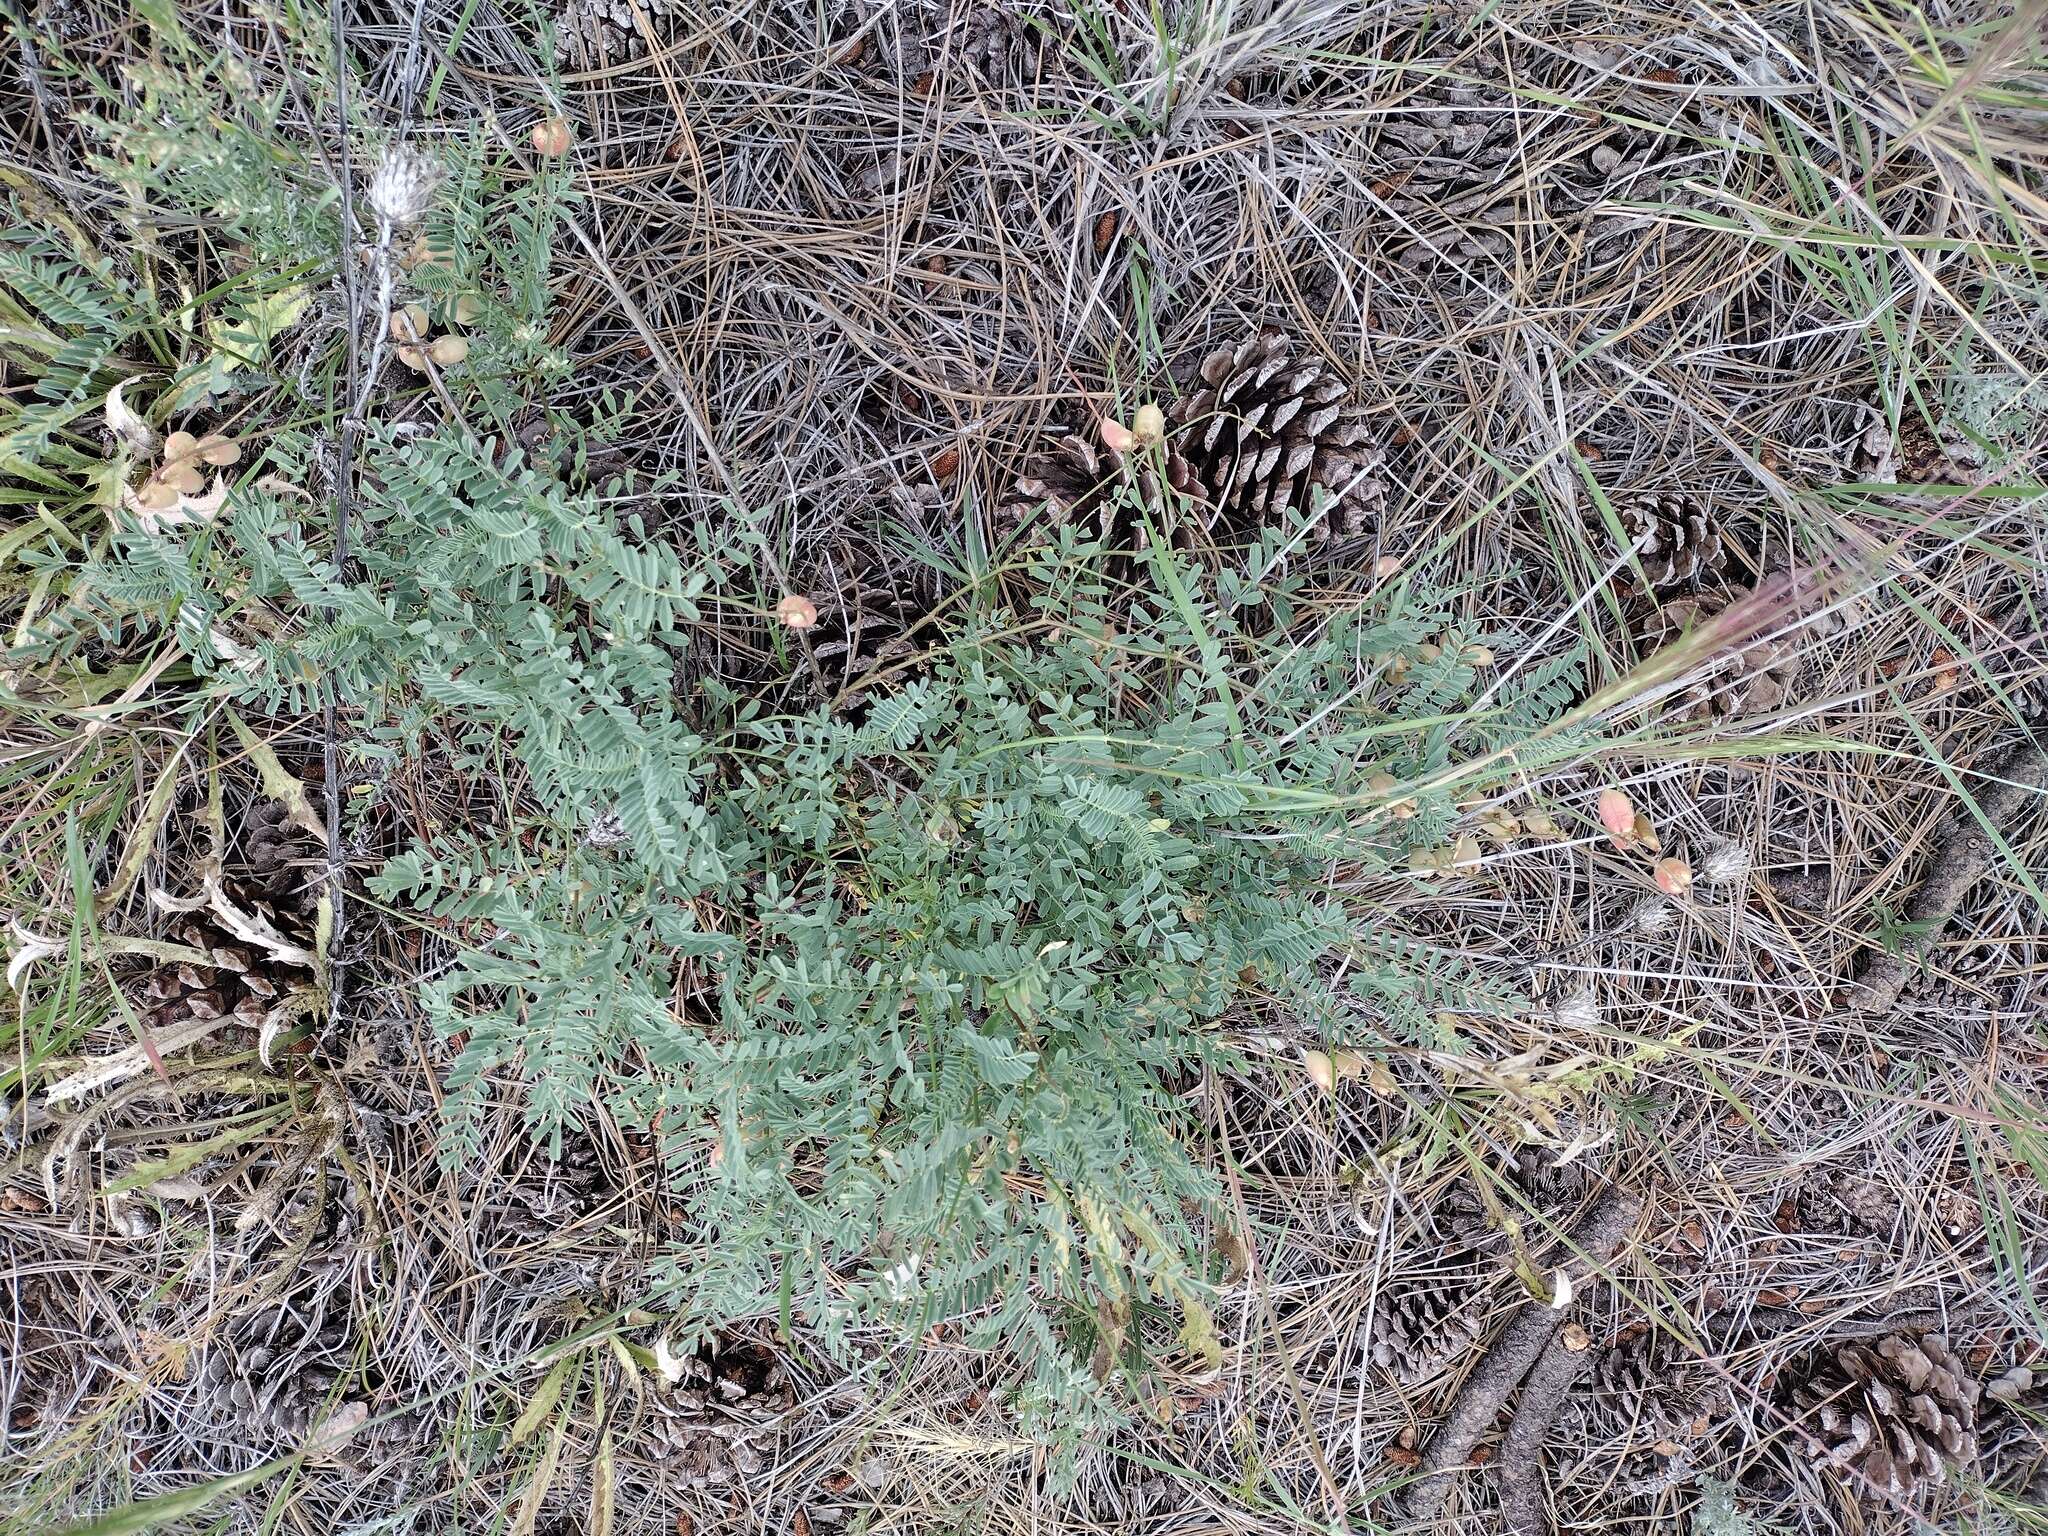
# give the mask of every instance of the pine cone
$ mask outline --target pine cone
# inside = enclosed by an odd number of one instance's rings
[[[597,1142],[581,1129],[564,1130],[559,1158],[532,1157],[506,1185],[506,1199],[492,1211],[493,1232],[504,1240],[540,1243],[578,1222],[610,1198],[613,1187]]]
[[[1601,1351],[1587,1376],[1580,1403],[1589,1431],[1603,1442],[1626,1439],[1630,1445],[1649,1448],[1675,1448],[1702,1437],[1728,1405],[1721,1383],[1699,1365],[1675,1353],[1657,1333],[1646,1331]]]
[[[232,941],[215,928],[196,920],[187,920],[174,931],[174,941],[210,956],[211,964],[177,963],[158,967],[143,978],[132,999],[147,1028],[154,1033],[189,1020],[219,1019],[232,1015],[239,1023],[252,1028],[260,1027],[267,1013],[288,991],[307,982],[304,972],[271,959],[252,947]]]
[[[1042,515],[1048,530],[1073,522],[1084,535],[1114,551],[1141,550],[1149,540],[1143,510],[1159,528],[1175,522],[1175,497],[1199,498],[1202,491],[1191,468],[1171,440],[1156,453],[1145,449],[1128,455],[1109,448],[1085,432],[1067,432],[1029,464],[999,514],[999,531],[1005,535]]]
[[[654,1400],[645,1455],[666,1465],[667,1473],[689,1488],[720,1487],[756,1476],[767,1466],[777,1419],[795,1405],[795,1393],[778,1360],[769,1349],[743,1340],[707,1347],[686,1362],[683,1380],[672,1394]]]
[[[294,913],[306,921],[307,929],[316,910],[325,857],[325,845],[292,820],[287,806],[281,801],[265,798],[252,807],[240,826],[240,854],[249,887],[264,900]]]
[[[1045,46],[1047,17],[1035,8],[1021,10],[1010,0],[982,0],[957,25],[954,44],[959,57],[987,82],[996,86],[1029,83],[1038,77],[1043,67],[1057,58],[1056,51],[1049,59]]]
[[[1398,239],[1411,242],[1398,256],[1403,265],[1416,269],[1442,261],[1455,266],[1496,263],[1511,255],[1515,242],[1511,230],[1525,218],[1519,187],[1521,154],[1516,104],[1506,93],[1463,85],[1427,89],[1415,104],[1389,116],[1382,128],[1378,147],[1387,170],[1377,187],[1402,229]]]
[[[1860,1175],[1816,1170],[1801,1182],[1794,1196],[1795,1208],[1803,1230],[1844,1235],[1859,1232],[1882,1235],[1894,1231],[1902,1211],[1898,1193],[1875,1180]]]
[[[1174,442],[1215,507],[1214,517],[1239,533],[1263,528],[1293,512],[1318,511],[1318,539],[1361,535],[1378,525],[1387,495],[1385,446],[1342,376],[1324,358],[1298,349],[1281,331],[1265,328],[1236,346],[1211,352],[1200,365],[1201,386],[1178,402],[1169,416]]]
[[[331,1410],[337,1384],[350,1367],[355,1353],[345,1312],[323,1309],[310,1324],[291,1308],[283,1308],[236,1330],[231,1338],[215,1341],[199,1379],[215,1413],[247,1441],[300,1443]]]
[[[904,569],[906,562],[891,562],[880,551],[855,541],[843,542],[810,573],[807,593],[818,614],[808,633],[827,693],[841,697],[844,707],[856,708],[865,694],[852,686],[875,670],[915,654],[923,641],[911,633],[938,603],[937,584],[928,568]]]
[[[1832,1349],[1792,1391],[1792,1401],[1826,1449],[1828,1463],[1859,1474],[1879,1496],[1908,1497],[1940,1482],[1947,1468],[1968,1468],[1977,1456],[1976,1427],[1980,1387],[1939,1335],[1891,1334],[1870,1342],[1849,1342]]]
[[[1401,1385],[1412,1385],[1434,1375],[1472,1349],[1481,1330],[1477,1291],[1464,1279],[1448,1277],[1422,1277],[1380,1297],[1373,1315],[1369,1355],[1371,1363],[1391,1372]]]
[[[1710,666],[1686,688],[1667,700],[1668,718],[1675,721],[1720,717],[1743,717],[1779,709],[1790,696],[1800,670],[1800,635],[1796,632],[1773,637],[1768,630]],[[1645,654],[1677,641],[1714,619],[1731,600],[1726,596],[1670,599],[1641,616],[1636,627]],[[1775,622],[1769,630],[1783,627]]]
[[[1680,584],[1696,584],[1719,573],[1724,559],[1719,527],[1708,506],[1680,494],[1660,493],[1615,499],[1615,510],[1651,588],[1662,588]]]

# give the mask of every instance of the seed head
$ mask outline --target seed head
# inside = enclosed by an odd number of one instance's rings
[[[437,160],[406,145],[396,143],[387,148],[369,182],[365,198],[378,219],[395,230],[408,228],[419,221],[430,209],[444,173]]]
[[[1752,862],[1749,850],[1740,843],[1730,841],[1717,844],[1704,857],[1698,875],[1701,882],[1710,885],[1734,884],[1747,878]]]

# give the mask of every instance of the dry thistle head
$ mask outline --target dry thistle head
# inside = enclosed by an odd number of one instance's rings
[[[431,157],[404,144],[395,143],[386,150],[370,180],[365,197],[379,221],[394,230],[403,230],[418,222],[431,207],[444,173],[439,163]]]

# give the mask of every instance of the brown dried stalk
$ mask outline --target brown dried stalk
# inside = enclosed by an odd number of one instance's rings
[[[1967,805],[1953,812],[1942,827],[1927,874],[1908,911],[1909,936],[1896,951],[1881,953],[1867,962],[1850,990],[1848,1001],[1864,1013],[1884,1014],[1894,1006],[1905,984],[1949,923],[1964,896],[1991,867],[1998,843],[1991,830],[2002,836],[2030,802],[2048,790],[2048,749],[2034,744],[2007,752],[1991,772],[1997,781],[1975,799],[1975,812]]]
[[[1555,1419],[1568,1393],[1596,1355],[1583,1331],[1575,1327],[1558,1330],[1526,1377],[1517,1411],[1502,1445],[1497,1471],[1505,1528],[1515,1536],[1543,1536],[1550,1530],[1542,1479],[1543,1451],[1549,1442]]]
[[[1550,1341],[1564,1313],[1543,1301],[1524,1303],[1460,1389],[1446,1419],[1425,1448],[1418,1478],[1405,1494],[1406,1510],[1417,1519],[1431,1518],[1439,1511],[1452,1483],[1449,1473],[1470,1463],[1472,1452]],[[1573,1251],[1596,1263],[1607,1256],[1634,1226],[1641,1209],[1641,1196],[1626,1190],[1610,1189],[1568,1236]],[[1575,1294],[1581,1302],[1597,1290],[1597,1276],[1589,1275],[1576,1280]]]

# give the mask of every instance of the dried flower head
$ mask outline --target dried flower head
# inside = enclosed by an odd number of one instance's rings
[[[444,173],[437,160],[400,142],[388,147],[371,177],[365,196],[379,222],[397,231],[417,223],[431,207]]]
[[[1628,930],[1645,937],[1655,937],[1669,930],[1677,920],[1677,911],[1670,903],[1658,898],[1645,898],[1630,909],[1624,922]]]
[[[1570,1032],[1589,1033],[1598,1029],[1601,1022],[1601,1011],[1596,994],[1588,987],[1570,993],[1557,1001],[1552,1010],[1552,1019],[1559,1029]]]
[[[1701,882],[1710,885],[1734,884],[1745,880],[1751,868],[1752,860],[1749,850],[1741,844],[1731,841],[1718,843],[1707,852],[1696,875]]]

